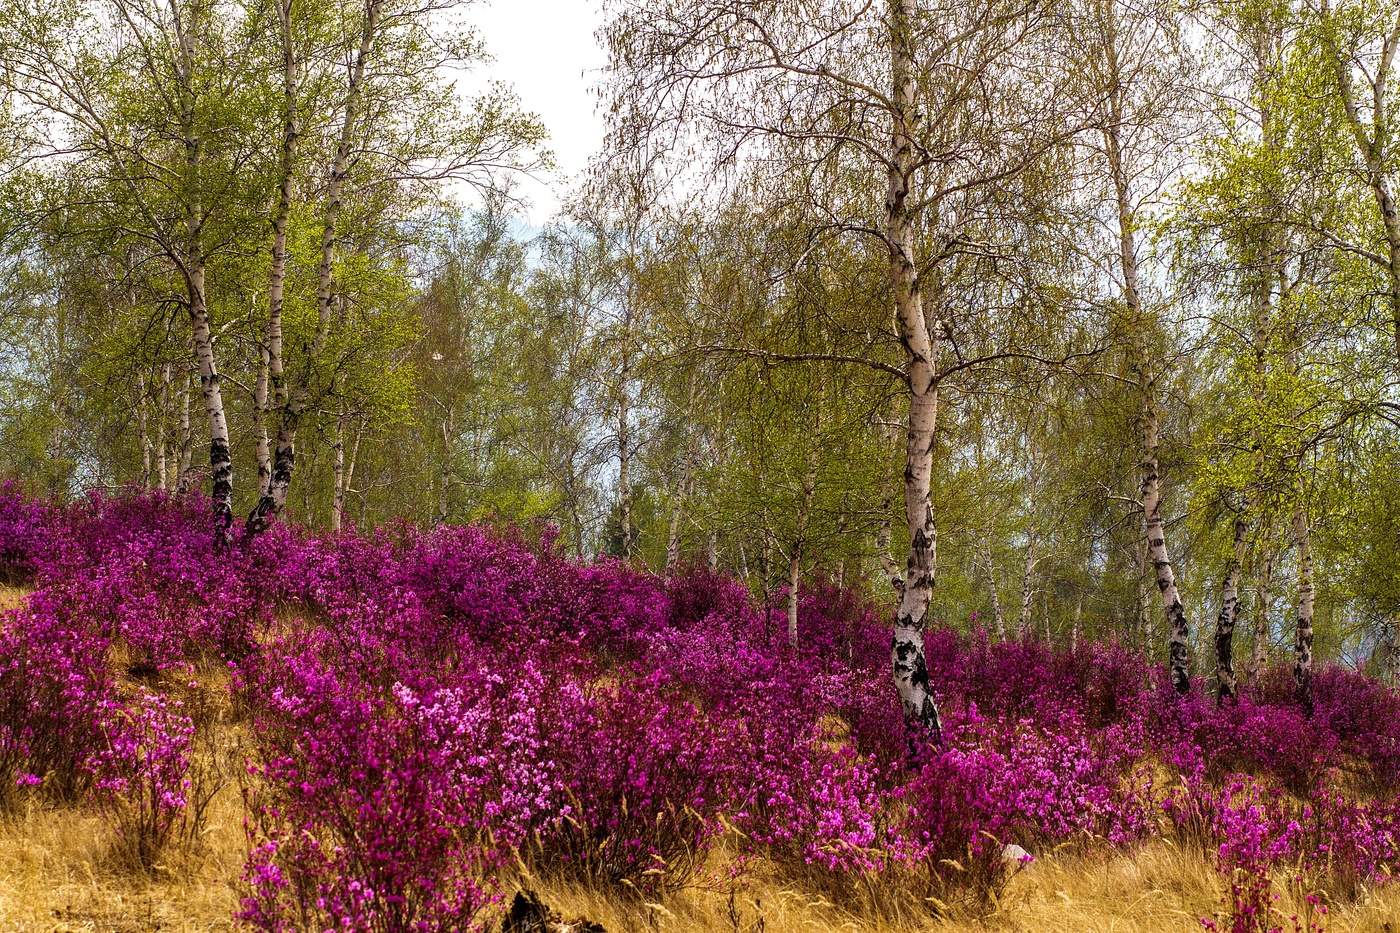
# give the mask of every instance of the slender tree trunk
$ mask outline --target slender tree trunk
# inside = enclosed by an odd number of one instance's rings
[[[630,365],[624,354],[619,380],[616,419],[616,432],[618,463],[618,500],[621,556],[625,559],[631,559],[634,546],[634,537],[632,523],[632,493],[630,472],[631,467],[630,399],[628,383]]]
[[[1084,597],[1082,587],[1077,595],[1071,630],[1071,651],[1076,652],[1080,642],[1081,627],[1082,621]]]
[[[1234,699],[1238,692],[1233,660],[1233,638],[1238,616],[1239,598],[1239,581],[1245,553],[1247,524],[1242,512],[1234,519],[1232,555],[1222,583],[1221,596],[1221,606],[1217,621],[1215,641],[1217,687],[1218,701],[1225,702]]]
[[[1006,629],[1004,612],[1000,601],[999,592],[991,550],[985,540],[982,544],[980,556],[990,600],[997,640],[1004,641],[1006,637]]]
[[[342,413],[337,419],[333,448],[333,493],[330,520],[330,530],[335,533],[341,530],[343,518],[344,506],[346,462],[344,437],[345,431],[345,417]]]
[[[162,364],[161,375],[161,387],[159,391],[159,408],[157,426],[157,460],[156,471],[159,490],[165,491],[170,488],[168,453],[167,422],[169,417],[171,374],[171,365],[168,361]]]
[[[1021,592],[1021,604],[1018,622],[1018,632],[1023,639],[1030,634],[1032,626],[1031,614],[1034,592],[1034,572],[1036,564],[1036,549],[1037,541],[1033,532],[1029,535],[1025,554]]]
[[[801,484],[801,496],[796,525],[796,532],[789,556],[787,619],[789,648],[796,653],[799,643],[798,622],[799,588],[802,563],[817,479],[819,457],[816,444],[809,448],[806,467]]]
[[[1251,682],[1257,684],[1266,667],[1268,650],[1271,639],[1271,627],[1270,614],[1271,596],[1270,592],[1273,569],[1273,554],[1266,554],[1256,580],[1254,624],[1254,643],[1251,661]]]
[[[180,84],[180,123],[184,146],[186,179],[185,216],[186,245],[183,260],[195,358],[199,367],[201,389],[210,430],[211,497],[217,540],[224,544],[229,542],[232,528],[233,466],[219,372],[215,360],[206,292],[206,261],[203,238],[204,210],[202,200],[202,141],[195,127],[194,100],[194,34],[199,27],[197,23],[182,24],[178,16],[175,20],[180,47],[177,62]]]
[[[706,562],[708,570],[712,573],[719,571],[719,534],[717,529],[711,529],[707,536],[706,551]]]
[[[267,495],[271,477],[270,441],[266,422],[269,404],[269,387],[270,353],[265,345],[259,351],[260,361],[254,388],[253,411],[253,424],[256,444],[255,453],[257,466],[259,499]]]
[[[885,212],[885,238],[889,253],[889,275],[900,336],[908,357],[909,406],[905,455],[904,504],[910,544],[905,574],[898,588],[900,599],[893,627],[892,656],[893,679],[907,718],[927,733],[936,745],[942,742],[941,720],[931,691],[923,641],[936,580],[936,529],[931,496],[932,461],[939,401],[937,376],[939,324],[930,329],[921,292],[915,252],[915,229],[909,201],[916,160],[912,133],[916,112],[916,89],[913,75],[915,0],[890,0],[890,33],[893,119]]]
[[[453,466],[452,452],[453,448],[452,440],[455,432],[455,412],[449,407],[445,412],[440,427],[443,455],[437,485],[437,504],[434,524],[440,525],[447,523],[450,513],[450,495]]]
[[[144,373],[139,371],[136,375],[137,401],[136,411],[142,451],[142,486],[147,489],[153,488],[154,446],[150,431],[149,404],[147,398],[147,385]]]
[[[1138,426],[1140,437],[1140,492],[1148,554],[1161,600],[1168,631],[1170,679],[1178,692],[1185,693],[1190,689],[1189,625],[1174,576],[1161,509],[1161,482],[1158,455],[1160,419],[1156,396],[1155,379],[1150,363],[1146,330],[1155,319],[1142,300],[1137,259],[1135,210],[1130,196],[1128,171],[1124,161],[1120,137],[1123,91],[1117,54],[1116,33],[1110,12],[1108,19],[1107,66],[1115,84],[1109,95],[1110,115],[1102,131],[1116,203],[1124,303],[1128,312],[1130,366],[1141,396]]]
[[[1300,503],[1295,508],[1293,518],[1294,537],[1297,550],[1297,607],[1294,674],[1297,699],[1301,707],[1310,715],[1313,708],[1312,667],[1314,597],[1313,568],[1310,543],[1310,525],[1306,507]]]
[[[176,494],[183,496],[188,490],[192,477],[193,435],[191,419],[191,407],[194,372],[186,368],[181,377],[181,386],[179,391],[177,473],[174,486]]]
[[[675,570],[680,561],[681,529],[684,516],[685,499],[690,478],[688,463],[674,494],[668,530],[665,564],[665,571],[668,576]]]
[[[1400,210],[1397,206],[1392,146],[1393,140],[1385,113],[1395,105],[1385,92],[1394,74],[1400,42],[1400,18],[1392,18],[1393,25],[1382,38],[1381,53],[1376,75],[1367,75],[1373,89],[1372,118],[1369,128],[1363,114],[1352,75],[1350,57],[1336,45],[1331,0],[1322,0],[1323,36],[1329,52],[1347,123],[1365,168],[1365,181],[1376,203],[1386,243],[1384,255],[1375,258],[1386,280],[1386,302],[1391,313],[1396,358],[1400,362]]]
[[[334,305],[333,270],[346,179],[353,150],[366,69],[378,33],[382,8],[382,0],[366,0],[365,14],[342,108],[342,121],[326,186],[316,290],[318,319],[317,328],[295,385],[277,392],[282,364],[280,325],[282,292],[278,292],[279,311],[269,315],[269,355],[278,362],[270,367],[270,380],[279,399],[280,415],[272,459],[270,485],[247,520],[245,533],[252,536],[263,530],[283,511],[295,466],[297,432],[306,409],[316,362],[323,352],[330,333]],[[288,45],[284,47],[284,66],[290,79],[284,76],[284,92],[287,97],[283,145],[283,178],[279,193],[278,215],[274,217],[274,251],[281,244],[281,270],[274,255],[274,271],[284,279],[286,215],[282,215],[284,191],[289,206],[291,177],[299,128],[296,98],[298,74],[288,22],[283,24]],[[274,323],[278,331],[274,341],[272,333]]]

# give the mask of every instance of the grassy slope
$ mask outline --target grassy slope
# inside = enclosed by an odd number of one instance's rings
[[[695,887],[656,905],[625,905],[609,895],[527,878],[564,916],[597,919],[611,931],[645,930],[672,933],[701,930],[783,933],[790,931],[850,930],[859,933],[994,930],[1058,933],[1147,933],[1200,930],[1198,919],[1218,908],[1223,884],[1201,853],[1182,851],[1163,839],[1123,852],[1086,855],[1046,854],[1015,878],[1001,904],[989,918],[935,921],[917,915],[912,904],[906,917],[863,918],[839,909],[821,896],[754,871],[736,888],[720,883]],[[150,875],[138,875],[113,861],[101,818],[88,810],[29,805],[0,822],[0,931],[201,931],[231,929],[245,844],[241,798],[236,784],[228,784],[215,799],[205,835],[192,850],[177,850]],[[1393,888],[1334,913],[1326,929],[1359,933],[1396,933],[1400,928],[1400,891]],[[0,608],[14,607],[23,597],[17,591],[0,588]],[[1278,907],[1292,913],[1286,894]],[[722,864],[712,874],[723,876]]]

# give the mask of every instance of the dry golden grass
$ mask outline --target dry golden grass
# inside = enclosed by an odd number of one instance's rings
[[[21,589],[0,585],[0,611],[17,608],[22,604],[25,598],[26,591]]]
[[[822,895],[754,869],[738,882],[697,885],[654,904],[622,900],[608,893],[527,877],[522,880],[565,917],[595,919],[611,931],[770,933],[845,931],[855,933],[956,933],[960,931],[1024,931],[1028,933],[1176,933],[1201,930],[1199,919],[1219,909],[1224,886],[1203,855],[1160,839],[1124,852],[1046,853],[1012,880],[1001,901],[986,916],[935,919],[918,903],[879,892],[880,916],[839,906]],[[214,796],[202,836],[193,844],[174,845],[166,859],[149,872],[132,871],[117,858],[105,821],[89,808],[48,806],[32,800],[0,820],[0,931],[109,931],[119,933],[230,930],[238,899],[238,882],[246,849],[241,794],[231,781]],[[1325,928],[1334,933],[1400,933],[1399,885],[1332,911]],[[216,716],[218,747],[228,748],[238,737],[223,712]],[[18,606],[24,592],[0,587],[0,609]],[[1279,903],[1281,926],[1297,906],[1285,891]],[[723,864],[711,864],[711,876],[724,877]],[[218,691],[218,678],[211,678],[205,689]]]

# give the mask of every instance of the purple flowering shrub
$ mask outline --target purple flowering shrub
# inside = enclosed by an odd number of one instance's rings
[[[1231,893],[1217,926],[1266,930],[1280,882],[1327,901],[1387,882],[1400,859],[1400,703],[1395,692],[1357,674],[1320,666],[1311,717],[1295,703],[1287,670],[1270,671],[1237,702],[1219,706],[1201,690],[1179,698],[1150,660],[1116,643],[1083,643],[1068,651],[1032,638],[995,643],[983,632],[931,627],[926,636],[930,676],[945,722],[946,743],[934,749],[907,726],[890,686],[888,607],[822,580],[799,593],[799,651],[788,649],[781,605],[759,606],[740,581],[696,567],[663,579],[623,563],[566,560],[546,530],[395,526],[329,535],[280,524],[255,540],[216,550],[204,502],[140,495],[96,497],[58,508],[0,486],[0,575],[35,585],[25,607],[0,617],[0,804],[30,793],[94,808],[106,817],[117,848],[147,866],[197,821],[209,798],[210,691],[240,717],[247,759],[239,762],[249,841],[240,920],[253,929],[437,930],[487,927],[516,867],[651,898],[696,881],[721,840],[734,872],[754,864],[837,897],[878,885],[932,905],[990,900],[1019,866],[1012,843],[1037,856],[1061,846],[1121,846],[1162,831],[1199,845],[1218,865]]]
[[[190,753],[195,726],[178,701],[148,690],[141,690],[128,704],[107,701],[100,712],[105,743],[92,757],[91,762],[99,805],[112,827],[125,856],[141,868],[152,866],[169,841],[185,813],[190,785]]]

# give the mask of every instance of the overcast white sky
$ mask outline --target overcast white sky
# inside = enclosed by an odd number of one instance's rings
[[[533,226],[541,225],[558,207],[559,197],[601,143],[602,121],[595,115],[596,100],[591,90],[607,57],[595,41],[594,31],[600,20],[597,0],[487,0],[486,4],[472,10],[471,19],[478,26],[495,61],[485,69],[488,77],[513,85],[525,108],[539,115],[550,133],[550,145],[560,169],[553,177],[521,181],[520,192],[532,202],[527,221]]]

